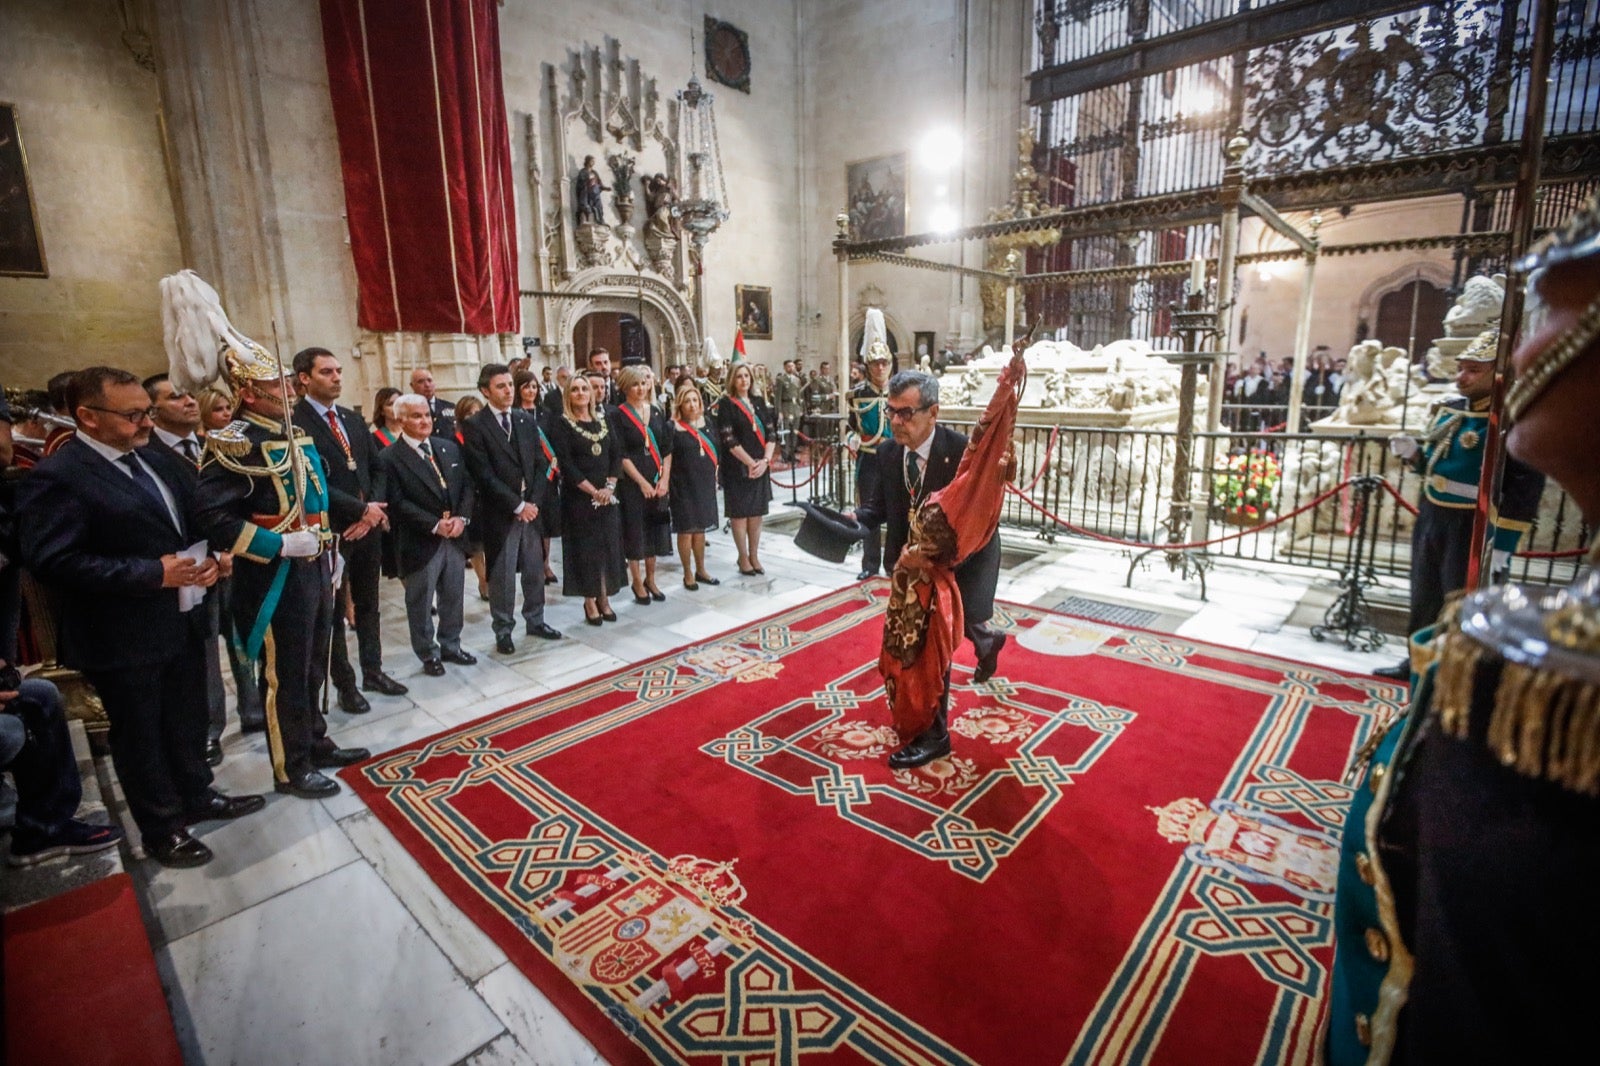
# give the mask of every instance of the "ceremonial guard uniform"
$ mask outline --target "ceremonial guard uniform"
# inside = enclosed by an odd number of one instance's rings
[[[262,657],[266,685],[265,720],[276,790],[310,799],[338,793],[337,783],[317,772],[318,768],[347,765],[368,757],[365,749],[339,749],[326,734],[326,724],[317,702],[327,674],[338,544],[329,524],[327,478],[322,458],[309,436],[291,424],[285,403],[289,395],[283,363],[231,327],[213,291],[188,270],[163,280],[163,318],[181,350],[173,353],[175,383],[211,382],[225,372],[241,404],[241,418],[208,435],[197,491],[197,522],[215,549],[232,551],[234,562],[230,608],[247,657]],[[275,406],[277,418],[264,413]]]
[[[317,704],[326,676],[333,618],[333,575],[337,552],[329,525],[327,483],[321,455],[303,430],[295,433],[300,463],[291,462],[282,424],[247,411],[241,419],[207,436],[207,460],[200,477],[201,521],[215,545],[226,545],[235,554],[231,609],[248,656],[264,655],[267,692],[265,703],[268,739],[275,784],[283,786],[302,780],[334,746],[326,737],[326,722]],[[284,534],[303,517],[305,527],[316,532],[325,549],[314,558],[285,558],[280,551]]]
[[[1327,1063],[1589,1062],[1595,1054],[1595,960],[1600,954],[1600,919],[1593,900],[1600,869],[1600,560],[1600,550],[1591,545],[1586,566],[1565,590],[1533,590],[1508,585],[1478,591],[1448,605],[1434,626],[1414,636],[1412,702],[1408,713],[1369,744],[1357,761],[1355,795],[1346,821],[1335,907],[1336,954],[1326,1046]],[[1512,360],[1517,373],[1506,402],[1510,451],[1560,480],[1594,529],[1600,477],[1592,459],[1592,419],[1600,389],[1600,200],[1592,197],[1585,211],[1532,263],[1523,340]]]
[[[876,457],[879,448],[890,435],[887,386],[874,386],[870,376],[851,391],[848,412],[848,428],[858,436],[855,484],[858,505],[879,497],[879,466]],[[863,564],[858,579],[864,579],[878,574],[882,565],[882,540],[880,531],[873,526],[863,541]],[[886,345],[876,342],[868,352],[868,362],[890,361],[891,355]]]
[[[1423,475],[1418,511],[1412,538],[1411,603],[1409,633],[1433,624],[1448,594],[1465,586],[1468,560],[1474,548],[1471,536],[1482,470],[1489,401],[1456,397],[1439,405],[1411,463]],[[1490,519],[1495,557],[1509,565],[1509,554],[1519,549],[1530,528],[1545,481],[1542,475],[1510,457],[1504,469],[1498,506],[1491,504]],[[1498,331],[1488,331],[1459,355],[1459,361],[1493,363]]]

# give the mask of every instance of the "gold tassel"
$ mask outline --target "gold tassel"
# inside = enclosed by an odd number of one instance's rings
[[[1460,738],[1467,737],[1474,680],[1484,650],[1480,644],[1452,631],[1436,643],[1439,664],[1435,677],[1435,701],[1441,727],[1447,734]]]

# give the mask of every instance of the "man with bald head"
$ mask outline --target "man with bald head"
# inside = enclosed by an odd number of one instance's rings
[[[413,371],[410,377],[411,393],[422,396],[428,403],[432,420],[433,434],[454,440],[456,428],[454,418],[454,404],[437,396],[433,374],[428,368],[420,367]]]

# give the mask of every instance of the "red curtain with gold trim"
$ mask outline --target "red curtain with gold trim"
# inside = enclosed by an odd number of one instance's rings
[[[331,96],[338,135],[353,255],[359,283],[358,325],[376,331],[427,331],[484,334],[519,330],[516,231],[496,0],[322,0],[321,9]]]

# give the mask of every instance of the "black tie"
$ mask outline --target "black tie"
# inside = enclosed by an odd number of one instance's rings
[[[911,496],[916,497],[920,491],[922,480],[921,462],[918,453],[914,452],[908,453],[908,488]]]
[[[193,464],[199,466],[198,457],[198,449],[197,442],[192,438],[184,438],[178,442],[183,451],[184,456]]]
[[[499,421],[509,441],[512,437],[512,429],[509,416],[509,412],[499,412]]]
[[[134,453],[130,452],[120,456],[118,461],[124,465],[131,474],[135,484],[156,502],[162,515],[167,516],[171,521],[171,513],[163,496],[155,480],[138,461]]]

